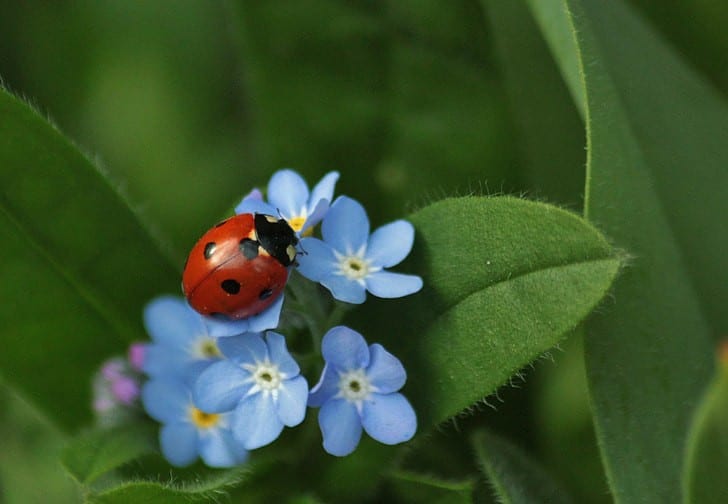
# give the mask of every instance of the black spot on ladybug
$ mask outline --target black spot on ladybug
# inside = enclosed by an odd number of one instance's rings
[[[227,279],[223,281],[222,280],[221,285],[222,289],[227,293],[232,295],[237,294],[240,292],[241,287],[240,283],[236,280],[232,279]]]
[[[204,251],[204,255],[205,259],[210,259],[211,255],[212,256],[216,249],[216,243],[214,242],[208,242],[205,246]]]
[[[270,297],[273,293],[272,289],[267,288],[269,289],[264,289],[264,290],[260,292],[259,297],[260,300],[264,300]]]
[[[257,241],[245,238],[240,241],[239,246],[239,251],[243,254],[245,258],[251,260],[258,256],[259,243]]]

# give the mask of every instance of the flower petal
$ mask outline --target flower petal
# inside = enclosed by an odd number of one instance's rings
[[[333,195],[336,183],[340,176],[339,172],[333,171],[326,174],[316,185],[312,190],[309,202],[309,207],[316,204],[321,200],[327,200],[330,204],[333,200]]]
[[[301,229],[299,234],[304,234],[306,230],[307,230],[321,221],[330,208],[330,201],[325,199],[320,199],[313,208],[309,208],[310,212],[306,219],[305,223]]]
[[[308,406],[313,407],[320,407],[327,401],[338,393],[339,389],[338,385],[339,379],[339,374],[333,367],[328,364],[325,365],[318,383],[310,390],[308,401]]]
[[[345,302],[355,304],[362,304],[366,299],[366,287],[356,280],[352,280],[342,275],[334,273],[327,276],[319,282],[330,291],[335,299]]]
[[[235,208],[235,214],[237,215],[245,213],[260,213],[270,215],[278,215],[275,207],[265,202],[261,193],[257,188],[252,191],[241,200],[241,201]]]
[[[323,438],[323,446],[325,451],[336,456],[346,456],[355,450],[361,438],[362,428],[361,421],[355,406],[351,403],[342,399],[333,399],[324,403],[319,412],[318,419]]]
[[[405,220],[399,220],[380,227],[373,232],[369,239],[367,248],[366,257],[374,266],[378,266],[386,268],[396,265],[406,258],[412,248],[414,240],[414,226]]]
[[[284,425],[278,417],[275,404],[270,394],[256,393],[245,398],[234,411],[232,427],[233,435],[246,449],[251,450],[269,444],[279,436],[283,429]]]
[[[169,345],[181,345],[207,332],[200,316],[182,299],[174,296],[162,296],[154,299],[146,305],[143,316],[145,326],[154,342]]]
[[[228,337],[242,334],[249,331],[250,323],[249,318],[237,320],[235,320],[228,318],[223,315],[217,316],[206,316],[202,317],[204,323],[210,336],[217,338]]]
[[[280,372],[284,373],[288,379],[300,375],[300,369],[297,363],[289,353],[286,346],[285,337],[280,334],[271,331],[266,333],[265,339],[268,349],[271,362],[277,365]]]
[[[154,378],[162,378],[166,377],[170,378],[182,376],[192,359],[188,351],[181,346],[175,346],[156,344],[153,343],[147,346],[143,369],[146,374]]]
[[[397,298],[412,294],[421,290],[423,283],[421,277],[414,275],[399,274],[386,271],[381,271],[373,273],[366,277],[366,289],[372,294],[381,298]]]
[[[305,209],[309,196],[309,192],[308,187],[304,179],[296,172],[290,169],[283,169],[274,173],[269,182],[267,195],[270,205],[277,209],[284,218],[288,219],[298,216],[301,211]]]
[[[208,429],[200,433],[199,446],[199,453],[205,464],[211,467],[223,468],[235,466],[245,461],[248,457],[248,451],[238,442],[233,437],[230,431],[223,429]]]
[[[231,362],[225,360],[213,364],[200,374],[193,388],[193,401],[198,408],[208,413],[221,413],[233,410],[252,386],[248,381],[250,374]]]
[[[162,423],[180,422],[186,420],[191,401],[191,395],[189,391],[182,382],[166,379],[151,379],[144,384],[141,391],[142,403],[149,416]]]
[[[398,391],[406,382],[406,372],[401,362],[392,354],[387,351],[379,344],[373,344],[369,347],[370,355],[370,363],[367,369],[367,375],[371,384],[377,388],[377,392],[381,394],[387,394]]]
[[[275,328],[279,325],[279,321],[284,301],[284,296],[282,293],[271,305],[262,312],[247,319],[249,323],[248,331],[256,333]]]
[[[321,230],[324,241],[330,245],[339,252],[346,255],[354,254],[366,247],[369,236],[369,221],[365,210],[360,203],[346,196],[340,196],[332,205],[323,221]]]
[[[278,393],[277,409],[278,417],[284,425],[291,427],[295,426],[301,423],[305,417],[308,395],[308,385],[306,379],[301,375],[289,380],[285,380]]]
[[[332,247],[317,238],[305,238],[301,240],[299,247],[304,252],[297,257],[298,264],[298,271],[305,277],[313,281],[318,282],[330,275],[339,268]]]
[[[263,339],[259,333],[248,333],[240,335],[222,338],[217,341],[218,347],[225,357],[237,364],[254,363],[263,361],[269,357],[268,348]]]
[[[322,339],[321,346],[322,355],[327,364],[334,366],[336,370],[346,371],[365,368],[369,365],[370,359],[369,349],[365,340],[361,334],[345,326],[336,326],[328,331]]]
[[[198,436],[196,428],[192,424],[186,423],[172,423],[162,427],[160,431],[160,447],[163,454],[168,461],[173,465],[180,467],[188,465],[195,461],[198,455],[197,448]]]
[[[390,445],[407,441],[413,437],[416,431],[417,425],[416,415],[411,405],[402,394],[395,393],[386,395],[378,394],[372,394],[369,400],[364,402],[362,413],[362,424],[366,433],[379,442]]]
[[[333,195],[336,183],[339,177],[339,172],[333,171],[325,175],[313,189],[310,196],[308,204],[309,214],[305,224],[301,230],[302,233],[309,228],[317,224],[324,216],[327,212],[333,200]]]

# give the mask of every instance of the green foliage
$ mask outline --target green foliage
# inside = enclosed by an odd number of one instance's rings
[[[206,502],[213,502],[224,496],[227,490],[241,480],[243,469],[236,469],[218,473],[193,483],[182,485],[160,483],[148,481],[136,481],[128,482],[88,497],[89,504],[124,504],[134,502],[149,502],[165,504],[182,504]]]
[[[583,201],[585,152],[583,122],[566,87],[543,39],[524,2],[492,0],[483,2],[494,41],[494,46],[506,88],[518,138],[520,169],[523,178],[528,184],[530,197],[546,197],[550,201],[565,204],[574,209],[582,210]]]
[[[52,418],[68,429],[73,429],[89,419],[89,397],[91,376],[103,357],[123,350],[125,343],[142,337],[140,314],[144,302],[161,290],[175,289],[178,275],[138,219],[104,176],[64,137],[42,117],[20,100],[0,88],[0,241],[3,245],[0,255],[0,296],[4,301],[0,306],[3,334],[3,350],[0,354],[0,368],[6,380],[23,391]],[[70,383],[76,388],[68,394]]]
[[[478,461],[484,474],[487,478],[498,501],[505,504],[527,504],[536,502],[561,503],[571,503],[572,500],[565,491],[556,484],[544,469],[527,455],[507,441],[487,431],[479,431],[473,437],[473,443]]]
[[[398,502],[414,504],[424,502],[440,504],[468,504],[473,502],[473,493],[475,489],[475,482],[474,478],[455,481],[445,480],[431,475],[402,471],[397,471],[391,475],[390,479]]]
[[[374,218],[401,214],[405,205],[421,201],[424,195],[459,192],[486,184],[492,191],[516,189],[519,177],[507,148],[510,142],[500,87],[488,58],[481,12],[476,1],[445,3],[436,0],[384,2],[333,2],[329,0],[314,0],[305,2],[234,2],[234,11],[246,65],[246,83],[264,165],[272,167],[292,166],[309,175],[331,169],[345,169],[347,176],[340,181],[340,190],[361,198]]]
[[[687,454],[683,480],[685,495],[684,502],[699,504],[722,503],[728,501],[728,481],[725,476],[725,469],[728,465],[728,349],[724,342],[719,355],[717,371],[706,391],[696,411],[688,439]]]
[[[562,38],[563,22],[544,22],[565,15],[576,36],[578,69],[574,69],[574,49],[572,45],[551,43],[563,72],[568,76],[579,70],[586,101],[588,155],[586,214],[605,229],[617,245],[627,248],[635,257],[615,290],[616,306],[589,326],[586,355],[597,428],[613,492],[619,501],[665,502],[680,494],[680,479],[687,426],[698,396],[708,379],[711,363],[709,344],[711,332],[726,330],[725,300],[728,296],[728,283],[721,250],[727,249],[728,222],[714,216],[727,214],[726,201],[715,188],[726,186],[728,154],[724,139],[714,133],[728,129],[728,108],[720,97],[680,62],[656,36],[620,2],[568,1],[568,13],[563,2],[532,2],[548,39]]]
[[[388,346],[399,347],[411,378],[405,390],[414,398],[421,425],[437,424],[469,407],[493,392],[515,373],[556,344],[586,316],[606,293],[620,266],[620,259],[601,234],[578,216],[552,206],[508,197],[492,198],[468,197],[442,200],[411,215],[410,219],[417,229],[416,243],[409,269],[420,272],[426,280],[422,293],[396,302],[378,302],[376,316],[366,313],[367,320],[362,322],[365,334],[380,334]]]
[[[37,406],[43,419],[10,395],[0,394],[0,498],[8,503],[77,497],[49,464],[66,440],[61,460],[86,502],[209,502],[213,501],[284,502],[474,502],[555,502],[570,502],[561,484],[580,502],[726,502],[728,375],[723,361],[713,377],[712,341],[728,334],[728,202],[728,109],[724,95],[705,82],[726,83],[726,66],[716,64],[726,44],[726,7],[719,2],[620,0],[375,0],[278,2],[179,3],[173,12],[143,1],[70,7],[33,1],[7,5],[0,19],[0,74],[7,85],[50,111],[63,130],[108,161],[110,177],[41,114],[0,87],[0,374],[4,385]],[[149,420],[109,430],[91,428],[91,379],[101,362],[144,335],[141,308],[155,295],[179,291],[179,267],[192,240],[251,187],[285,165],[300,170],[310,181],[329,169],[343,172],[336,192],[362,200],[374,226],[407,214],[417,231],[412,256],[396,270],[424,277],[422,293],[398,300],[369,299],[360,309],[332,311],[325,297],[309,314],[288,313],[293,347],[305,347],[296,324],[315,322],[320,333],[339,318],[402,358],[409,377],[403,391],[416,408],[420,430],[411,445],[390,447],[365,439],[353,455],[342,460],[323,453],[314,414],[267,449],[253,451],[251,464],[229,471],[171,468],[157,456],[156,429]],[[545,199],[583,212],[589,221],[555,206],[518,198],[480,196],[498,191]],[[293,284],[298,302],[321,293],[316,285]],[[553,352],[557,364],[532,365],[563,340],[566,353]],[[526,371],[526,390],[498,390]],[[306,357],[301,366],[312,385],[318,361]],[[146,209],[143,219],[121,194],[119,185]],[[68,442],[45,418],[66,432],[82,432]],[[150,227],[172,239],[161,248]],[[635,10],[657,23],[649,27]]]
[[[66,469],[78,483],[85,486],[89,485],[102,475],[142,456],[156,451],[155,443],[156,439],[150,429],[136,424],[112,429],[105,428],[87,432],[75,438],[62,454],[61,461]]]

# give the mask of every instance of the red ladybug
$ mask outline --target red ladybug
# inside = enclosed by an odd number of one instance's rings
[[[191,250],[183,272],[182,287],[189,303],[195,310],[204,315],[223,314],[234,319],[245,318],[260,313],[273,303],[284,289],[288,275],[288,268],[295,260],[298,240],[294,232],[285,220],[268,215],[247,213],[234,216],[218,224],[204,234]]]

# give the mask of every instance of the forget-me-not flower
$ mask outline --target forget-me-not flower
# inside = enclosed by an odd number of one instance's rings
[[[412,407],[405,397],[398,392],[406,382],[406,373],[400,361],[378,344],[368,346],[362,335],[346,326],[337,326],[327,332],[322,339],[322,353],[326,363],[320,381],[310,392],[309,406],[321,408],[318,416],[325,451],[335,456],[345,456],[354,451],[360,441],[362,429],[375,440],[390,445],[407,441],[413,437],[417,427],[416,415]]]
[[[287,350],[284,337],[276,332],[268,332],[264,335],[250,333],[218,340],[218,345],[226,359],[212,365],[199,376],[194,388],[194,401],[207,412],[220,413],[232,411],[232,430],[235,437],[246,449],[253,449],[269,444],[279,436],[285,426],[294,427],[304,420],[308,393],[308,385],[304,377],[300,375],[300,368]]]
[[[305,180],[296,172],[290,169],[276,171],[268,183],[267,196],[268,202],[263,201],[262,195],[259,190],[254,190],[241,201],[235,209],[236,214],[247,213],[261,213],[275,216],[279,215],[286,220],[293,230],[298,234],[303,234],[310,228],[320,222],[327,211],[332,200],[336,182],[340,176],[337,171],[328,172],[310,192]]]
[[[186,301],[174,296],[159,296],[146,305],[144,312],[144,324],[153,342],[145,346],[142,370],[151,377],[174,377],[192,382],[207,366],[223,358],[218,346],[218,338],[238,335],[252,330],[260,331],[277,326],[283,302],[283,296],[261,314],[241,320],[234,320],[203,316],[192,309]]]
[[[303,238],[299,246],[306,252],[299,257],[298,271],[308,279],[318,282],[330,290],[336,299],[351,303],[364,303],[367,291],[380,298],[397,298],[417,292],[422,288],[422,279],[418,276],[388,272],[384,269],[400,263],[410,252],[414,239],[414,227],[408,222],[400,219],[378,228],[370,235],[370,225],[366,212],[360,203],[342,195],[334,203],[326,214],[321,227],[323,241],[316,238]]]
[[[217,338],[210,333],[202,315],[193,310],[183,299],[172,296],[161,296],[148,303],[144,311],[144,324],[153,341],[145,347],[142,368],[146,374],[153,378],[165,378],[185,380],[190,383],[208,366],[222,357],[216,342]]]
[[[188,385],[181,381],[167,378],[155,378],[148,381],[142,388],[142,402],[149,415],[162,424],[159,436],[161,450],[166,459],[175,466],[186,466],[195,461],[199,455],[209,467],[231,467],[246,461],[248,452],[233,436],[230,430],[230,415],[207,413],[197,407],[192,400],[192,395]]]

